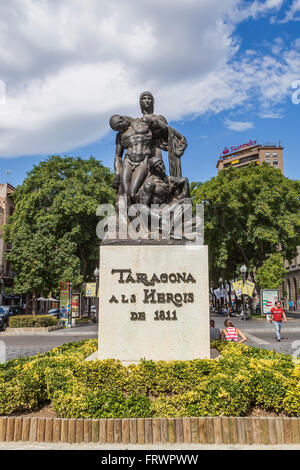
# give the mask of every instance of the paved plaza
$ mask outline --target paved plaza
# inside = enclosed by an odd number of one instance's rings
[[[71,328],[52,332],[45,334],[30,336],[0,336],[0,350],[1,362],[21,356],[29,356],[48,351],[53,348],[68,342],[79,341],[84,339],[97,338],[98,334],[98,325],[93,323]],[[249,321],[244,321],[234,317],[231,319],[235,326],[243,331],[247,338],[247,342],[245,344],[279,352],[300,356],[300,314],[291,314],[287,313],[287,324],[283,324],[281,343],[276,342],[274,327],[265,320],[261,320],[253,319]],[[223,329],[225,317],[211,313],[211,318],[215,320],[217,328]]]
[[[35,355],[39,353],[47,352],[53,348],[68,342],[79,341],[98,337],[98,325],[93,323],[87,325],[70,328],[47,333],[45,334],[30,336],[29,335],[23,336],[0,336],[0,358],[1,362],[18,357]]]
[[[287,324],[283,323],[281,334],[281,341],[277,342],[275,335],[275,330],[273,324],[271,324],[264,319],[241,320],[237,317],[232,317],[231,319],[232,323],[244,333],[247,338],[246,345],[258,347],[270,350],[275,350],[276,352],[297,355],[300,357],[300,313],[287,313]],[[223,329],[226,316],[211,314],[211,318],[215,320],[216,328]]]

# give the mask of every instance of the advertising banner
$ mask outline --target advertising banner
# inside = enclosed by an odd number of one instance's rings
[[[96,297],[96,283],[86,283],[86,297]]]
[[[246,280],[244,285],[243,288],[243,293],[251,297],[252,297],[254,291],[255,285],[255,284],[251,282]]]
[[[232,285],[235,292],[238,297],[242,295],[243,291],[243,282],[242,280],[238,280],[234,282],[233,281]]]
[[[60,285],[60,307],[61,309],[65,308],[69,306],[70,298],[70,282],[61,282]]]
[[[219,289],[214,290],[214,293],[217,299],[226,298],[228,294],[228,291],[227,290],[223,288],[219,288]]]
[[[79,293],[72,293],[72,297],[71,295],[72,301],[72,318],[79,318],[80,316],[80,306],[81,294]]]
[[[233,288],[237,296],[246,295],[247,295],[251,297],[253,294],[255,286],[255,284],[249,281],[245,280],[244,285],[242,280],[239,280],[232,283]]]
[[[262,314],[266,314],[270,313],[271,308],[275,307],[275,302],[277,302],[279,298],[279,290],[277,289],[272,290],[270,289],[262,289],[261,293],[262,297]]]

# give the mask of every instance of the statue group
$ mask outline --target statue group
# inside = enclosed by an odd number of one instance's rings
[[[131,206],[138,206],[146,222],[143,229],[139,228],[139,238],[146,238],[153,233],[153,221],[156,221],[157,231],[162,231],[164,214],[168,214],[166,220],[170,221],[171,213],[171,225],[168,229],[170,238],[174,238],[174,228],[177,222],[187,211],[191,212],[191,203],[188,180],[182,176],[181,165],[181,158],[187,146],[186,138],[170,126],[164,116],[154,114],[154,96],[149,92],[143,92],[140,96],[141,117],[135,118],[115,114],[110,119],[110,127],[117,132],[114,165],[115,172],[114,185],[117,192],[116,208],[119,215],[125,201],[126,209],[125,217],[130,219],[129,210]],[[162,156],[162,150],[168,151],[169,169],[169,176],[167,175]],[[137,238],[136,234],[132,237],[129,232],[128,238]],[[184,236],[189,239],[190,235]]]

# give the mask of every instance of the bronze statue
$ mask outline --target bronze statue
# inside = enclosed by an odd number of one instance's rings
[[[153,144],[156,148],[156,156],[160,156],[162,158],[160,149],[168,151],[169,163],[169,170],[170,176],[180,177],[182,176],[180,159],[184,152],[187,146],[186,138],[177,131],[170,126],[169,126],[165,117],[161,115],[154,115],[154,97],[150,92],[146,91],[140,95],[140,106],[143,115],[147,115],[158,120],[167,125],[167,131],[162,135],[159,133],[153,133]]]
[[[143,186],[141,193],[140,202],[150,207],[153,204],[164,204],[177,203],[180,201],[188,199],[190,202],[190,195],[188,179],[181,177],[166,176],[165,166],[163,162],[160,158],[156,157],[151,160],[149,165],[150,169],[150,174],[147,178]]]
[[[113,129],[118,131],[116,139],[116,146],[115,161],[114,165],[116,173],[116,185],[121,184],[121,194],[127,197],[129,203],[138,202],[139,189],[147,177],[149,169],[149,159],[156,156],[156,147],[155,143],[157,138],[162,137],[165,133],[167,136],[167,125],[161,120],[153,116],[145,115],[141,118],[133,119],[126,116],[113,115],[110,120],[110,124]],[[125,149],[125,155],[122,161],[124,151]]]
[[[119,221],[132,220],[130,206],[139,205],[138,212],[148,220],[145,231],[151,234],[151,227],[150,218],[160,222],[166,213],[178,214],[172,218],[172,224],[173,230],[179,213],[182,214],[191,208],[191,203],[188,179],[182,177],[180,159],[187,147],[186,138],[170,126],[164,116],[154,114],[154,96],[148,91],[141,93],[139,100],[143,117],[133,118],[128,116],[114,115],[110,118],[110,127],[117,132],[114,164],[115,174],[114,185],[117,190],[116,208],[119,213]],[[162,150],[168,151],[170,176],[167,176],[162,157]],[[154,208],[158,205],[164,205],[163,210]],[[126,208],[124,213],[124,200]]]

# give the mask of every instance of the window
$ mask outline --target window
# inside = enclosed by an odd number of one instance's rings
[[[273,160],[274,158],[277,159],[278,157],[278,156],[277,152],[275,152],[271,155],[273,155]]]
[[[269,156],[271,156],[269,152],[268,152],[266,153],[265,154],[265,158],[267,159],[271,157]]]
[[[278,166],[278,161],[277,160],[273,160],[273,164],[274,166]]]
[[[257,154],[249,156],[242,158],[240,158],[240,163],[244,163],[254,161],[259,159],[259,155]]]

